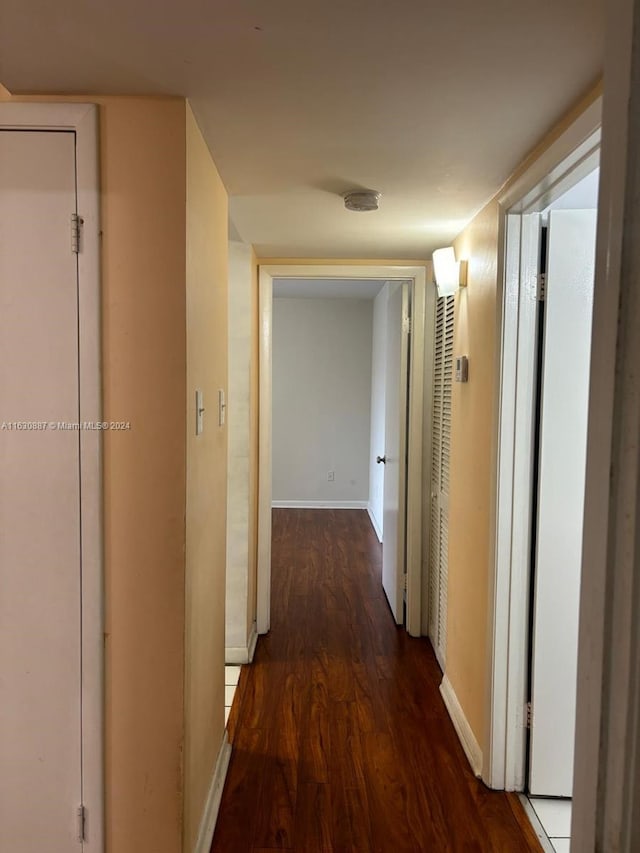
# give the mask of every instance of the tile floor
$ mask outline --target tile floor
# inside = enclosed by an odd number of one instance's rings
[[[241,667],[238,665],[225,665],[225,726],[226,726],[237,686],[240,674]]]
[[[538,833],[542,845],[547,853],[569,853],[570,848],[571,808],[572,804],[571,800],[552,799],[533,797],[529,798],[522,796],[523,804],[531,822]]]

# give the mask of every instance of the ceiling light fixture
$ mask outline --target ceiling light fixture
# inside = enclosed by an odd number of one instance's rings
[[[359,212],[373,211],[379,209],[379,201],[381,197],[381,193],[373,190],[352,190],[343,195],[345,207],[349,210]]]
[[[432,257],[434,278],[439,297],[453,295],[459,288],[467,285],[467,261],[456,261],[455,252],[454,247],[447,247],[441,249],[435,250]]]

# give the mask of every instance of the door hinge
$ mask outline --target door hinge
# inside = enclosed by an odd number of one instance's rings
[[[411,334],[412,330],[412,326],[411,317],[407,317],[409,316],[403,318],[403,331],[407,333],[407,334]]]
[[[86,808],[82,805],[77,808],[78,834],[78,842],[86,842]]]
[[[536,297],[539,302],[544,302],[546,298],[546,273],[540,273],[537,278]]]
[[[76,212],[71,215],[71,249],[72,253],[79,254],[81,245],[81,233],[84,220]]]
[[[532,704],[530,701],[525,704],[524,709],[524,727],[527,729],[531,729],[532,725]]]

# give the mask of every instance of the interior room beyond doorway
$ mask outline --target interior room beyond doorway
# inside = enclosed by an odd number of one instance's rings
[[[380,425],[380,407],[384,362],[372,362],[384,346],[383,329],[373,321],[384,306],[384,280],[275,279],[273,289],[273,501],[274,507],[347,508],[367,509],[377,534],[382,538],[381,490],[378,481],[383,472],[371,459],[371,451],[384,456],[384,424]]]

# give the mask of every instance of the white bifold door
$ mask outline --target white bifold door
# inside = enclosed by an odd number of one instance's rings
[[[429,609],[428,632],[437,658],[444,671],[446,660],[447,610],[448,558],[448,510],[452,398],[452,382],[455,302],[454,296],[444,296],[437,299],[434,338],[434,359],[431,464],[431,499],[429,545]]]
[[[429,636],[440,665],[444,671],[447,655],[447,593],[449,553],[449,467],[451,456],[451,407],[453,372],[453,326],[455,310],[455,298],[451,296],[441,296],[436,303],[436,313],[433,366],[433,397],[431,439],[431,512],[429,536]]]
[[[537,517],[534,578],[531,689],[532,713],[528,784],[531,795],[571,797],[572,787],[575,727],[578,627],[583,521],[596,225],[596,210],[555,210],[549,214],[540,418]]]
[[[0,852],[5,853],[66,853],[82,849],[77,814],[82,798],[80,483],[79,430],[64,426],[79,422],[78,319],[77,262],[71,246],[71,216],[76,210],[75,137],[74,133],[0,130]]]
[[[409,284],[391,283],[387,305],[386,372],[385,387],[385,465],[383,511],[383,528],[384,532],[382,578],[383,587],[396,623],[402,624],[404,616],[406,517],[406,457],[408,378],[409,303]]]

